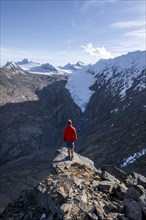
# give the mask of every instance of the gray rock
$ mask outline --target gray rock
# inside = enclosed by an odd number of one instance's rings
[[[146,177],[143,176],[139,174],[134,173],[134,175],[136,178],[138,182],[138,185],[142,185],[146,190]]]
[[[110,192],[111,192],[114,187],[114,183],[109,181],[101,181],[98,188],[104,192],[107,192],[105,193]]]
[[[106,171],[107,172],[119,180],[119,181],[124,182],[126,181],[124,180],[126,180],[128,176],[125,172],[121,170],[116,167],[112,166],[102,166],[101,169],[102,171]]]
[[[99,186],[100,182],[101,181],[95,180],[92,182],[93,187],[95,187],[95,188]]]
[[[138,203],[139,202],[134,201],[133,199],[127,198],[128,199],[124,199],[125,211],[125,213],[126,217],[127,217],[132,220],[142,220],[142,211]]]
[[[128,175],[127,179],[126,180],[126,185],[129,187],[135,185],[139,184],[138,183],[138,182],[137,178],[133,178],[133,176],[132,175]]]
[[[106,210],[106,214],[108,212],[117,212],[118,207],[115,205],[111,203],[107,205],[103,208]]]
[[[145,194],[146,196],[146,191],[144,187],[140,185],[134,185],[133,188],[135,188],[140,194],[141,195]]]
[[[143,196],[140,196],[139,200],[139,204],[142,209],[143,212],[146,217],[146,196],[145,195],[141,195]]]
[[[115,181],[119,183],[119,180],[115,178],[115,177],[111,175],[106,171],[102,171],[101,176],[102,179],[104,180],[108,180],[114,182],[112,181],[116,182]]]
[[[119,220],[129,220],[129,218],[127,216],[126,218],[124,214],[119,214],[118,217]]]
[[[85,164],[91,168],[93,168],[95,171],[96,169],[94,166],[94,162],[88,158],[86,157],[84,157],[80,155],[75,152],[74,153],[74,159],[75,160],[71,161],[67,159],[66,159],[68,154],[67,153],[67,148],[63,147],[61,149],[57,150],[56,154],[57,154],[56,158],[53,161],[53,167],[56,168],[60,167],[61,166],[68,166],[68,167],[75,163],[76,162],[83,164]]]
[[[138,202],[140,195],[140,194],[135,188],[131,187],[127,190],[127,191],[125,195],[125,199],[129,199],[128,198],[132,199],[137,202]]]
[[[146,205],[145,195],[145,191],[142,186],[137,186],[131,187],[128,190],[124,183],[120,183],[115,178],[113,179],[110,175],[110,180],[103,181],[99,173],[97,177],[97,171],[94,167],[92,161],[88,160],[88,158],[82,157],[76,153],[73,161],[66,159],[67,152],[67,148],[61,148],[54,160],[53,163],[56,173],[52,168],[52,173],[47,175],[31,192],[28,191],[23,193],[15,202],[8,205],[0,217],[0,218],[8,220],[10,215],[15,219],[30,219],[34,220],[43,218],[45,212],[45,220],[74,220],[72,219],[80,220],[92,220],[105,219],[110,220],[119,218],[120,219],[126,220],[126,218],[136,220],[141,220],[146,211],[145,209]],[[124,201],[122,201],[124,194],[125,196]],[[115,191],[119,189],[119,194]],[[140,190],[136,190],[137,187]],[[87,164],[84,162],[87,161]]]

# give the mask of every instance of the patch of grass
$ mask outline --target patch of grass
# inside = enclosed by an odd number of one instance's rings
[[[93,176],[91,174],[86,172],[87,173],[83,173],[82,176],[89,179],[90,178]]]
[[[95,177],[94,175],[94,180],[98,180],[101,179],[100,176],[96,175]]]
[[[76,162],[71,165],[72,166],[81,166],[83,164],[79,162]]]
[[[86,164],[85,164],[78,162],[74,162],[76,163],[72,164],[72,166],[75,166],[79,168],[80,169],[88,170],[92,172],[94,171],[94,169],[90,167]]]

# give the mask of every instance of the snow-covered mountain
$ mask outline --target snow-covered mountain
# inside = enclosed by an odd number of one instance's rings
[[[48,169],[42,169],[42,160],[46,165],[43,167],[48,167],[48,161],[51,161],[57,149],[63,144],[62,137],[63,130],[66,125],[68,118],[72,118],[73,124],[77,129],[78,137],[76,144],[77,151],[83,156],[87,156],[94,161],[96,167],[108,164],[116,166],[130,172],[137,172],[146,176],[145,162],[146,160],[146,131],[145,127],[146,123],[146,51],[138,51],[112,59],[99,61],[95,64],[86,66],[78,63],[74,66],[81,66],[72,70],[54,67],[59,72],[52,71],[53,67],[49,64],[44,64],[44,70],[41,65],[31,61],[24,60],[20,63],[8,62],[5,67],[0,68],[0,117],[1,121],[0,126],[1,143],[0,150],[1,151],[0,158],[2,164],[2,184],[6,189],[1,199],[9,201],[7,190],[12,183],[15,185],[19,180],[19,190],[21,191],[22,182],[26,183],[25,187],[34,180],[30,178],[30,182],[24,180],[28,179],[27,173],[31,175],[33,169],[35,177],[43,179],[40,170],[45,172],[43,176],[48,176]],[[38,168],[38,161],[40,161],[40,166],[37,171],[37,176],[35,164]],[[30,70],[37,71],[30,74]],[[13,193],[9,196],[13,198]],[[24,179],[24,172],[26,175]],[[52,72],[49,72],[50,68]]]
[[[135,52],[131,52],[125,55],[120,56],[113,59],[103,60],[104,59],[99,60],[96,64],[92,65],[87,65],[82,62],[78,62],[75,64],[71,64],[69,63],[63,67],[55,67],[48,63],[41,64],[25,59],[16,63],[12,62],[5,65],[9,68],[11,66],[15,66],[20,67],[24,70],[28,71],[32,73],[36,73],[48,75],[55,74],[68,74],[68,81],[66,87],[70,92],[72,97],[75,102],[80,108],[82,112],[84,112],[92,94],[94,93],[93,89],[89,88],[96,82],[99,88],[107,84],[108,89],[114,97],[118,93],[122,101],[126,96],[126,92],[132,87],[135,80],[137,79],[137,83],[134,89],[139,90],[145,89],[145,78],[141,73],[145,70],[146,66],[146,51],[141,52],[140,50]]]
[[[86,65],[86,64],[80,61],[75,64],[73,64],[69,63],[62,67],[62,69],[67,70],[75,71],[85,67]]]
[[[18,65],[14,62],[7,62],[5,66],[5,68],[10,69],[20,69]]]
[[[28,64],[33,62],[31,61],[30,61],[26,58],[25,58],[21,61],[19,61],[15,64],[19,65],[23,65]]]
[[[142,51],[137,51],[132,53],[132,52],[125,55],[120,56],[113,59],[105,60],[101,60],[94,65],[89,67],[88,71],[94,73],[94,74],[98,79],[97,83],[101,86],[106,82],[108,82],[108,87],[112,88],[111,89],[112,94],[114,95],[118,92],[122,100],[126,95],[126,91],[132,87],[134,81],[141,73],[143,71],[146,69],[146,51],[140,52]],[[144,78],[142,79],[141,79],[137,87],[140,90],[146,88],[146,85],[144,81],[146,79]]]
[[[80,61],[78,61],[75,65],[75,67],[82,67],[80,68],[87,66],[86,64]]]
[[[76,70],[75,66],[73,64],[70,63],[66,64],[66,65],[62,67],[62,69],[67,70],[74,70],[72,71]]]
[[[12,62],[7,62],[5,66],[4,65],[4,69],[8,70],[12,73],[10,75],[20,74],[19,73],[25,74],[25,72],[21,69],[19,65],[18,65],[14,62],[10,61]],[[12,76],[8,76],[10,77]]]
[[[54,74],[58,73],[58,69],[53,66],[52,65],[48,63],[42,64],[31,61],[29,61],[29,60],[25,58],[24,60],[23,58],[23,60],[16,63],[21,68],[24,70],[25,70],[31,73],[43,74],[47,75]]]
[[[70,92],[73,98],[77,105],[81,108],[82,112],[85,112],[86,106],[89,101],[91,96],[95,92],[90,87],[96,82],[99,88],[103,86],[107,85],[107,88],[114,97],[118,93],[122,101],[126,96],[126,92],[132,87],[135,80],[137,79],[137,83],[134,88],[136,90],[141,90],[146,88],[145,76],[144,76],[143,72],[146,68],[146,51],[141,52],[137,51],[129,54],[117,57],[113,59],[106,60],[102,60],[98,61],[95,65],[90,65],[72,72],[69,76],[68,81],[66,87]]]

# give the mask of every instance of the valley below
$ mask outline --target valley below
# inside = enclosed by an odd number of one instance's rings
[[[146,95],[146,65],[145,60],[146,56],[146,52],[136,52],[118,58],[123,63],[123,59],[129,59],[129,66],[122,68],[118,66],[116,58],[106,63],[102,61],[104,65],[101,69],[101,63],[88,67],[89,66],[74,69],[73,72],[69,73],[57,70],[50,74],[31,73],[23,69],[19,65],[11,63],[11,65],[0,68],[0,95],[1,99],[0,114],[1,125],[0,126],[1,133],[0,158],[1,162],[0,177],[1,175],[0,186],[1,193],[0,202],[1,206],[0,211],[3,211],[7,204],[11,202],[18,197],[21,191],[31,189],[48,176],[52,169],[52,162],[58,149],[65,146],[62,137],[63,130],[67,123],[68,118],[73,121],[73,126],[77,128],[78,139],[75,144],[75,152],[80,154],[93,160],[96,168],[106,165],[116,166],[126,172],[135,172],[140,174],[146,176]],[[68,84],[72,78],[78,74],[87,74],[93,77],[92,84],[88,88],[91,92],[90,97],[84,96],[84,102],[80,99],[80,95],[73,80],[73,84]],[[81,88],[84,83],[84,77],[78,84]],[[144,60],[143,64],[139,67],[140,60]],[[80,107],[79,102],[84,108]]]

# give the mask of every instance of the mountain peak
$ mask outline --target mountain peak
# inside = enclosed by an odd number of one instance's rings
[[[78,67],[82,67],[86,66],[86,64],[80,61],[79,61],[74,65]]]
[[[16,69],[18,67],[16,63],[12,61],[10,62],[8,61],[5,66],[6,68],[10,69],[15,67]]]
[[[5,66],[3,67],[6,68],[8,70],[12,70],[13,72],[18,70],[22,70],[15,62],[11,61],[12,62],[7,62]]]
[[[41,67],[42,69],[50,71],[56,72],[57,70],[55,67],[48,63],[44,63],[46,64],[42,64]]]
[[[33,62],[31,61],[30,61],[26,58],[25,57],[22,61],[18,61],[17,63],[18,65],[22,65],[27,64]]]
[[[63,67],[63,69],[72,70],[76,70],[76,69],[73,64],[69,63],[67,64]]]

